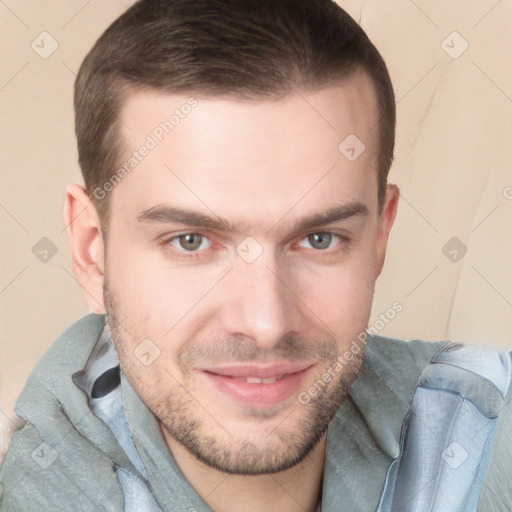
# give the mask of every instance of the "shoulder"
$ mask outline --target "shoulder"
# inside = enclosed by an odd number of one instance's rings
[[[392,382],[397,379],[397,374],[410,385],[416,386],[420,384],[426,387],[438,386],[441,381],[444,387],[456,386],[461,394],[472,391],[461,384],[457,385],[453,382],[454,378],[460,383],[464,382],[479,383],[499,391],[502,400],[508,392],[512,374],[511,353],[487,346],[454,342],[447,341],[431,342],[418,340],[406,341],[376,336],[368,336],[364,364],[374,372],[378,374],[381,379]],[[496,406],[502,408],[501,399]]]
[[[396,340],[381,340],[369,347],[369,361],[384,377],[381,381],[398,396],[408,400],[413,394],[411,404],[403,418],[399,455],[395,461],[383,497],[383,504],[391,503],[401,509],[404,504],[403,497],[410,493],[414,498],[407,504],[415,510],[425,500],[443,503],[453,510],[461,508],[453,503],[465,503],[468,509],[475,510],[478,501],[478,512],[503,512],[512,510],[512,476],[510,469],[512,458],[511,353],[484,346],[444,342],[427,346],[423,341],[408,345]],[[395,357],[394,361],[388,361],[390,355]]]
[[[366,354],[369,362],[385,366],[391,369],[397,366],[405,365],[421,369],[425,367],[439,350],[448,345],[451,341],[447,340],[433,342],[416,339],[412,340],[402,340],[388,337],[368,335],[366,343]]]
[[[15,404],[14,409],[17,415],[25,421],[31,421],[31,412],[41,408],[40,400],[44,397],[50,396],[61,402],[67,401],[70,390],[75,391],[71,383],[71,375],[85,366],[89,357],[90,353],[103,329],[105,320],[105,315],[88,314],[78,320],[70,326],[56,339],[39,360],[30,374]]]
[[[497,426],[487,472],[483,485],[478,508],[478,512],[510,512],[512,509],[512,473],[510,469],[512,465],[512,383],[511,383],[504,398],[501,406],[497,412]],[[512,360],[512,352],[508,352],[508,356]]]
[[[419,383],[421,375],[436,353],[449,343],[449,341],[429,342],[418,340],[406,341],[386,337],[369,335],[366,339],[363,363],[358,376],[352,385],[350,393],[355,400],[360,403],[364,401],[373,405],[375,394],[380,392],[389,395],[388,399],[398,400],[407,407],[410,402]],[[359,345],[354,343],[349,350],[356,351]]]
[[[380,385],[384,385],[390,389],[405,402],[409,403],[415,390],[419,383],[421,375],[432,359],[442,348],[448,345],[449,341],[430,342],[419,340],[406,341],[380,336],[368,336],[366,345],[361,377],[370,376]]]
[[[106,456],[98,451],[72,427],[64,428],[65,418],[55,418],[59,423],[54,439],[47,439],[32,425],[28,423],[14,433],[5,459],[0,469],[0,509],[4,512],[51,510],[58,512],[68,511],[71,503],[74,511],[85,512],[105,506],[105,500],[101,498],[102,490],[109,489],[108,511],[122,510],[124,500],[114,468]]]
[[[419,379],[413,392],[422,391],[413,404],[408,435],[414,437],[414,416],[421,418],[421,426],[428,426],[429,433],[437,432],[435,440],[440,441],[439,453],[443,453],[457,439],[466,446],[469,455],[465,463],[468,467],[469,477],[474,479],[471,489],[481,489],[478,500],[478,512],[510,512],[512,508],[512,474],[510,470],[512,462],[512,353],[481,345],[443,342],[434,344],[417,341],[410,344],[396,340],[381,339],[374,341],[370,351],[370,360],[377,360],[377,366],[386,368],[388,375],[387,380],[397,386],[391,376],[401,362],[410,387],[416,371]],[[463,463],[461,458],[461,469],[457,468],[457,477],[462,483]],[[390,355],[395,355],[396,361],[385,360]],[[435,442],[430,440],[428,449],[433,449]],[[447,469],[441,464],[439,471]]]
[[[66,370],[68,369],[73,370],[79,366],[83,367],[86,363],[91,351],[103,329],[105,322],[105,315],[91,314],[86,315],[79,319],[62,332],[46,351],[35,366],[29,377],[28,382],[35,378],[39,379],[43,379],[50,385],[57,383],[60,377],[55,370],[56,367]]]
[[[109,502],[117,505],[116,510],[122,508],[123,498],[116,486],[116,475],[108,458],[92,444],[85,434],[85,430],[93,420],[84,395],[71,381],[71,374],[85,365],[91,349],[104,327],[104,316],[91,314],[83,317],[73,324],[59,336],[36,364],[15,404],[14,411],[25,423],[20,429],[14,432],[0,469],[0,502],[2,511],[31,510],[69,510],[69,503],[74,503],[74,510],[90,510],[97,500],[98,489],[92,482],[106,481],[111,487]],[[88,462],[77,465],[77,461]],[[97,419],[95,426],[102,421]]]

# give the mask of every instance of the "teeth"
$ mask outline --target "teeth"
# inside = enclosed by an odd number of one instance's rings
[[[280,377],[274,377],[263,379],[255,377],[247,377],[246,382],[249,384],[269,384],[277,381]]]

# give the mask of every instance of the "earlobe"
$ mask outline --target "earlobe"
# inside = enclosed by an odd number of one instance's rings
[[[385,201],[380,215],[377,238],[377,251],[376,274],[377,278],[380,274],[384,264],[388,239],[392,227],[396,216],[400,192],[398,186],[391,184],[387,184]]]
[[[73,272],[82,289],[84,297],[91,312],[101,314],[105,312],[103,300],[104,248],[101,230],[101,223],[97,211],[85,190],[81,185],[74,183],[66,186],[64,208],[64,221],[69,239],[72,261]]]

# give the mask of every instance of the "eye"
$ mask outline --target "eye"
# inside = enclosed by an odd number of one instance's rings
[[[179,249],[182,249],[187,252],[197,252],[200,250],[206,249],[210,247],[210,242],[208,238],[201,234],[197,233],[187,233],[174,236],[166,242],[170,244]]]
[[[306,236],[299,244],[299,246],[304,247],[305,242],[309,244],[313,248],[319,250],[324,250],[329,248],[333,246],[332,243],[341,241],[342,237],[333,233],[327,232],[320,232],[316,233],[312,233]]]

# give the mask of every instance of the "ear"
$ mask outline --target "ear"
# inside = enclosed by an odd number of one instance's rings
[[[396,185],[388,184],[386,190],[386,195],[384,204],[378,220],[377,247],[376,276],[377,278],[380,274],[383,267],[385,258],[387,245],[389,234],[393,225],[396,215],[400,193],[399,189]]]
[[[82,289],[87,304],[91,312],[101,314],[105,313],[103,298],[104,248],[101,230],[101,223],[97,211],[85,190],[81,185],[74,183],[67,186],[65,191],[64,220],[69,239],[72,259],[73,272]]]

